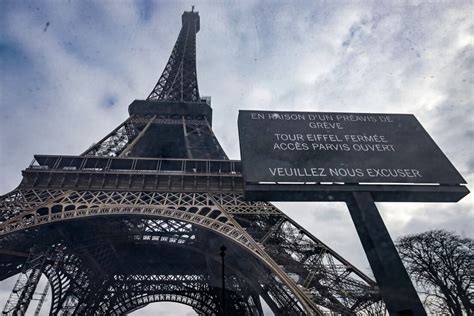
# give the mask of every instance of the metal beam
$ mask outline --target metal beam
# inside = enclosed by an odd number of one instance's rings
[[[353,192],[371,192],[373,200],[379,202],[457,202],[470,192],[466,186],[462,185],[387,185],[349,184],[252,184],[246,183],[244,196],[247,201],[339,201],[344,202],[351,197]]]
[[[382,219],[372,198],[370,192],[354,192],[351,199],[347,199],[347,205],[373,272],[385,303],[390,315],[417,316],[426,316],[426,313],[414,288]]]

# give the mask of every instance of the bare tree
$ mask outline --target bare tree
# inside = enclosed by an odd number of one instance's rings
[[[380,301],[375,302],[365,308],[363,312],[358,314],[365,316],[384,316],[388,315],[388,313],[385,305],[383,301],[380,300]]]
[[[472,278],[472,266],[474,241],[469,238],[462,238],[454,233],[441,230],[434,230],[414,235],[409,235],[398,239],[397,248],[408,272],[424,294],[426,307],[436,314],[443,313],[448,313],[452,315],[473,315],[474,309],[474,284]]]

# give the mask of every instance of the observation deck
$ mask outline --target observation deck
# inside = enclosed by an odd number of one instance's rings
[[[35,155],[33,160],[29,167],[22,171],[23,179],[21,183],[21,187],[48,188],[57,188],[83,190],[115,190],[138,191],[179,191],[184,192],[207,191],[212,192],[243,191],[242,162],[235,160],[172,159],[156,158],[127,158],[84,156],[75,156]]]

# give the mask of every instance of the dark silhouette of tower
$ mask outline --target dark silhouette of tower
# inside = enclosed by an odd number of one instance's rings
[[[41,275],[47,276],[48,284],[39,297],[39,308],[43,307],[47,291],[51,291],[50,315],[123,315],[157,301],[179,302],[193,307],[198,314],[235,315],[262,315],[261,297],[276,315],[315,315],[330,311],[340,314],[356,314],[381,298],[374,282],[327,246],[271,204],[263,202],[247,202],[242,199],[243,185],[240,161],[229,160],[212,131],[212,111],[209,100],[199,95],[196,71],[196,34],[200,28],[199,14],[193,11],[182,14],[182,27],[168,62],[155,87],[146,100],[135,100],[129,107],[129,117],[110,133],[79,156],[36,155],[32,164],[23,171],[23,179],[16,189],[0,198],[0,281],[18,274],[18,280],[3,310],[3,315],[22,315],[30,304]],[[220,267],[224,257],[220,250],[225,248],[225,269]]]

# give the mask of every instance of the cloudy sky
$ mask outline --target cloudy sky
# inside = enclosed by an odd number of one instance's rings
[[[34,154],[79,154],[127,118],[127,106],[135,99],[144,99],[153,88],[166,63],[181,26],[181,14],[194,4],[201,17],[201,29],[197,38],[198,78],[201,96],[211,95],[214,112],[214,130],[231,159],[239,159],[237,117],[239,109],[408,113],[414,114],[469,183],[474,182],[473,45],[474,32],[473,3],[468,1],[342,1],[189,1],[184,2],[168,1],[14,1],[0,0],[0,195],[10,191],[21,181],[20,171],[28,165]],[[464,236],[473,237],[474,199],[472,194],[457,203],[383,203],[378,205],[393,239],[405,234],[441,228],[455,231]],[[341,203],[278,203],[281,209],[364,271],[371,274],[366,259],[345,205]],[[166,310],[169,315],[182,315],[191,309],[168,304],[155,304],[147,310]],[[6,289],[12,287],[12,280],[0,283],[3,303]]]

